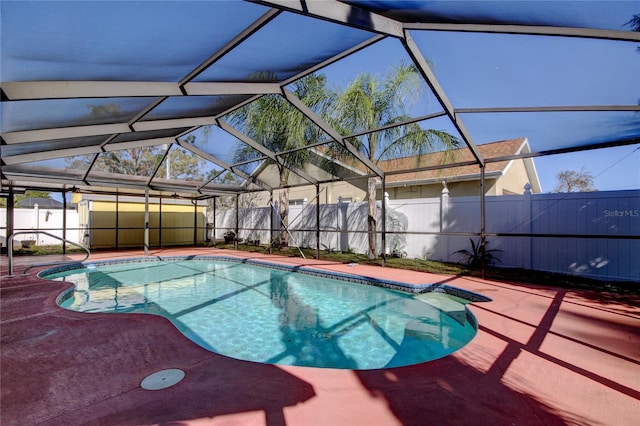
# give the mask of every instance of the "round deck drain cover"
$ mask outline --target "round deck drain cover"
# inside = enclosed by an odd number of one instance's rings
[[[139,386],[146,390],[161,390],[173,386],[182,380],[185,375],[185,371],[178,369],[166,369],[151,374],[143,379]]]

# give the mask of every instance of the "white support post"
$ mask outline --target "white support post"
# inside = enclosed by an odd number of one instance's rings
[[[526,233],[531,234],[532,230],[532,192],[530,183],[526,183],[524,187],[524,193],[522,211],[523,215],[522,222],[526,228],[522,230],[522,233]],[[532,246],[533,240],[529,235],[525,240],[522,246],[523,256],[523,268],[529,270],[532,266]]]
[[[145,204],[144,227],[144,255],[147,256],[149,255],[149,190],[145,188]]]
[[[440,232],[443,233],[448,231],[449,198],[449,190],[447,186],[445,181],[442,181],[443,188],[441,192],[440,215]],[[442,244],[444,251],[441,251],[440,258],[444,261],[449,261],[448,257],[449,249],[449,235],[443,235],[440,240],[444,242],[444,244]]]

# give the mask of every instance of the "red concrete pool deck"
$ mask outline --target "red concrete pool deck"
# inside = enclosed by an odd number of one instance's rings
[[[150,255],[217,255],[247,257],[413,283],[443,283],[488,295],[494,301],[468,305],[479,321],[478,335],[463,349],[443,359],[409,367],[362,371],[267,365],[236,360],[208,352],[184,337],[167,319],[149,315],[86,314],[59,309],[54,300],[70,284],[40,280],[35,275],[7,277],[7,257],[2,256],[0,292],[1,372],[0,381],[0,425],[297,425],[539,425],[543,424],[640,425],[640,302],[637,297],[622,297],[617,295],[439,275],[361,265],[351,266],[328,262],[212,249],[151,250]],[[187,375],[179,384],[161,391],[142,390],[139,383],[150,373],[169,368],[181,368]],[[142,252],[92,253],[91,260],[143,255]],[[16,257],[16,272],[22,271],[26,265],[44,258]]]

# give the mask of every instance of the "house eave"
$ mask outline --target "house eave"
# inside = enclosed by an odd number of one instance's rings
[[[442,182],[450,183],[455,182],[477,181],[481,179],[481,174],[472,174],[470,175],[463,175],[459,176],[421,179],[417,179],[394,182],[386,182],[385,185],[387,188],[411,186],[440,184]],[[485,179],[497,179],[503,175],[502,171],[491,172],[485,173]],[[383,184],[379,181],[375,185],[380,188]]]

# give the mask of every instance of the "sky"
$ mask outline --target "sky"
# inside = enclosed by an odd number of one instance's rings
[[[640,144],[599,150],[580,152],[535,158],[534,162],[538,171],[543,192],[552,192],[558,182],[556,178],[557,173],[567,170],[574,170],[579,171],[583,169],[591,174],[594,178],[594,187],[600,191],[615,190],[640,189]]]

